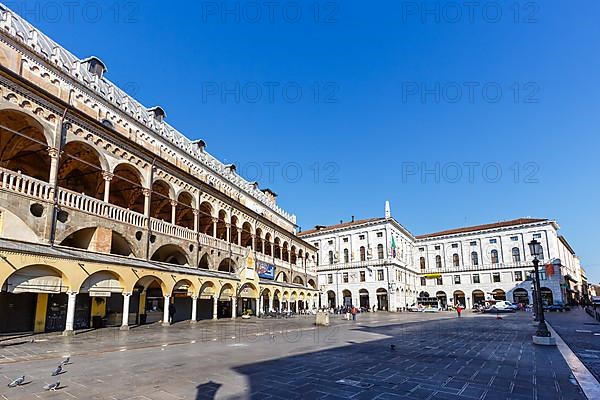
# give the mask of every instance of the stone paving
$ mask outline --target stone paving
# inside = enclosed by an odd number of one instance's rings
[[[419,313],[400,314],[370,313],[359,316],[359,321],[343,321],[336,315],[330,327],[318,329],[312,325],[313,318],[302,317],[291,320],[266,320],[203,322],[193,325],[182,323],[169,327],[147,326],[124,332],[108,329],[80,334],[73,338],[47,337],[38,342],[0,348],[0,399],[128,399],[132,400],[165,399],[287,399],[294,398],[325,399],[585,399],[557,348],[536,347],[531,342],[533,327],[530,314],[516,313],[497,319],[493,316],[466,313],[460,320],[452,313],[427,314]],[[70,354],[72,362],[59,377],[62,388],[55,392],[43,392],[42,385],[56,381],[50,374],[62,357]],[[29,384],[13,389],[5,387],[11,379],[25,373]]]
[[[594,375],[596,379],[600,381],[600,323],[590,316],[581,308],[575,308],[569,312],[559,313],[545,313],[546,319],[581,361],[590,371]]]

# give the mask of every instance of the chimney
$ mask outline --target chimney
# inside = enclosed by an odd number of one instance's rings
[[[385,218],[387,219],[391,218],[391,214],[390,203],[389,201],[386,201],[385,206]]]
[[[340,224],[343,224],[343,220],[340,220]]]
[[[352,220],[353,224],[355,221],[355,217],[356,216],[352,215]]]

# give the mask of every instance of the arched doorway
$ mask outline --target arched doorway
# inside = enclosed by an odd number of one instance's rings
[[[238,293],[237,310],[237,315],[242,315],[250,313],[250,315],[257,315],[257,300],[259,296],[257,288],[252,284],[248,282],[242,285]]]
[[[192,297],[194,296],[194,285],[187,279],[185,280],[181,280],[175,284],[171,295],[172,299],[169,312],[171,321],[169,322],[173,323],[190,320],[193,314],[197,314],[197,310],[193,310],[194,306]]]
[[[233,316],[232,299],[235,295],[235,291],[232,285],[227,283],[228,284],[223,285],[220,291],[217,306],[217,318],[230,318]]]
[[[343,306],[346,307],[351,307],[352,305],[352,295],[350,291],[350,290],[345,289],[347,290],[343,290],[342,294],[343,302]]]
[[[499,301],[506,300],[506,293],[501,289],[496,289],[492,291],[492,295],[494,299],[495,300]]]
[[[485,305],[485,293],[481,290],[474,290],[472,293],[472,298],[473,306],[480,305]]]
[[[369,293],[368,290],[364,289],[360,289],[359,292],[359,296],[360,306],[361,308],[370,309]]]
[[[123,163],[118,165],[113,171],[113,176],[110,183],[109,198],[109,203],[143,214],[144,212],[144,202],[143,189],[141,181],[141,175],[139,171],[131,165]]]
[[[330,290],[327,293],[327,303],[329,308],[335,309],[336,307],[336,295],[334,291]]]
[[[460,304],[464,309],[466,306],[465,296],[464,292],[458,290],[454,292],[453,297],[454,306],[458,306]]]
[[[218,295],[215,284],[209,280],[208,282],[204,282],[200,288],[198,300],[197,319],[202,320],[212,319],[216,318],[216,314],[214,314],[214,299],[217,298],[218,303]]]
[[[273,298],[273,310],[277,312],[280,312],[281,310],[281,300],[280,302],[281,295],[281,291],[277,289],[277,290],[274,291]]]
[[[529,296],[527,290],[522,288],[518,288],[513,291],[513,302],[525,305],[529,305]]]
[[[78,298],[81,297],[81,301],[89,305],[88,316],[84,315],[85,310],[79,310],[79,315],[76,315],[75,322],[75,330],[79,327],[84,328],[90,327],[99,328],[106,326],[122,326],[124,309],[123,286],[120,282],[120,277],[113,272],[109,271],[99,271],[89,276],[83,283],[79,291]],[[127,320],[128,324],[136,324],[136,313],[128,312]],[[138,303],[132,304],[130,302],[128,311],[138,309]]]
[[[264,313],[268,313],[271,311],[269,307],[270,307],[270,298],[271,294],[270,289],[266,288],[262,290],[261,297],[261,312]]]
[[[444,309],[448,308],[447,307],[447,296],[445,292],[443,291],[438,291],[436,294],[436,298],[437,298],[441,308]]]
[[[137,321],[139,325],[154,323],[160,321],[166,322],[164,318],[166,314],[168,319],[168,310],[169,304],[165,296],[164,285],[161,279],[153,276],[148,275],[140,278],[134,287],[130,305],[138,304],[138,310],[130,306],[130,311],[137,311],[138,316]]]
[[[552,290],[546,287],[542,287],[541,289],[540,287],[540,293],[541,299],[543,306],[546,306],[553,305],[553,294]]]
[[[0,333],[36,332],[37,333],[62,331],[66,329],[68,298],[66,293],[69,287],[65,277],[59,270],[47,265],[33,265],[18,270],[11,274],[4,283],[0,295]]]
[[[377,304],[378,310],[388,310],[388,294],[387,290],[383,288],[379,288],[376,292],[377,298]]]

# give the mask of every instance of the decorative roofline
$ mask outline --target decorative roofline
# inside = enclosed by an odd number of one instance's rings
[[[198,141],[192,141],[163,120],[157,120],[153,115],[152,108],[147,108],[114,84],[104,77],[99,78],[85,68],[86,59],[80,59],[68,51],[0,2],[0,30],[25,46],[50,64],[102,98],[149,129],[149,131],[170,144],[190,158],[201,166],[217,174],[258,201],[264,206],[295,225],[296,217],[270,201],[267,195],[240,176],[227,170],[225,165],[205,150],[197,145]]]

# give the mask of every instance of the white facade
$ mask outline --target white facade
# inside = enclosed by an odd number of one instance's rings
[[[542,297],[546,303],[563,304],[579,298],[582,293],[582,269],[578,258],[565,239],[558,234],[559,225],[554,221],[545,219],[521,219],[452,230],[415,237],[391,217],[387,208],[386,217],[345,223],[328,227],[319,227],[301,234],[302,238],[318,248],[318,280],[322,306],[358,305],[366,305],[365,299],[361,301],[361,293],[368,294],[368,304],[371,309],[374,305],[381,309],[395,310],[417,303],[419,297],[438,297],[442,306],[462,304],[468,308],[494,298],[528,304],[533,302],[532,281],[527,279],[533,270],[533,258],[530,254],[528,243],[535,239],[542,244],[543,252],[540,262],[540,282]],[[389,294],[385,306],[378,299],[377,292]],[[366,255],[361,259],[361,247],[366,248]]]

